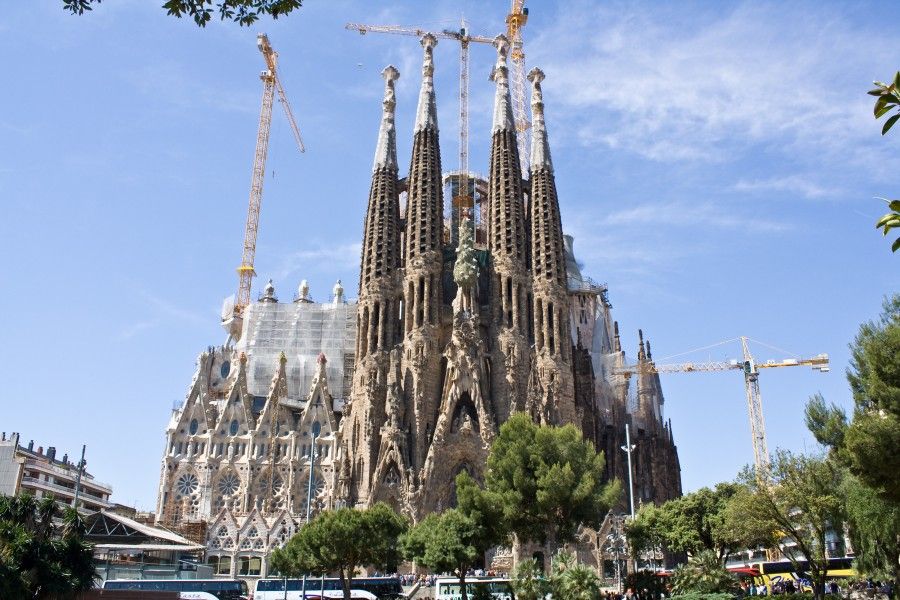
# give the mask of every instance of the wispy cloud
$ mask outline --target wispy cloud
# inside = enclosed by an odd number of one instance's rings
[[[144,94],[155,97],[160,104],[167,104],[179,110],[197,110],[198,108],[229,112],[256,114],[259,109],[258,92],[246,86],[239,89],[224,89],[219,86],[204,82],[194,73],[189,72],[184,65],[170,61],[145,65],[126,72],[121,75],[125,82]]]
[[[739,180],[733,187],[733,191],[744,192],[784,192],[799,195],[811,199],[833,196],[839,194],[840,190],[823,187],[800,176],[795,176],[778,177],[766,179],[750,180]]]
[[[361,253],[361,242],[345,242],[334,245],[320,244],[287,253],[279,257],[280,261],[273,274],[273,278],[283,282],[294,274],[304,276],[314,272],[334,273],[349,269],[358,270]]]
[[[139,290],[138,294],[144,303],[145,316],[138,319],[121,327],[115,337],[120,341],[126,341],[136,337],[145,332],[156,328],[166,323],[177,322],[195,325],[204,325],[209,323],[209,317],[199,313],[179,306],[163,298],[144,290]]]
[[[602,220],[604,225],[623,226],[673,226],[702,229],[741,229],[745,231],[766,233],[787,231],[792,228],[789,224],[775,220],[739,213],[721,204],[677,201],[668,203],[643,204],[608,214]]]
[[[820,161],[825,156],[886,172],[871,153],[886,157],[889,148],[869,148],[860,141],[872,138],[873,127],[869,100],[862,92],[871,76],[873,57],[880,55],[887,40],[879,32],[856,31],[834,11],[814,10],[795,5],[745,3],[726,11],[716,11],[687,20],[676,10],[665,16],[666,8],[650,11],[626,4],[601,5],[573,1],[560,11],[559,19],[532,44],[531,58],[549,73],[545,93],[556,104],[568,108],[561,127],[568,130],[563,138],[629,151],[653,160],[669,162],[688,161],[713,163],[732,160],[748,152],[772,152],[799,160]]]

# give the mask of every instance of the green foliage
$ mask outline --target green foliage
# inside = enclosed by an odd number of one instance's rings
[[[400,539],[406,558],[436,573],[458,573],[463,600],[466,600],[465,575],[467,568],[475,563],[485,550],[479,538],[480,528],[476,522],[456,509],[451,509],[441,513],[432,513],[411,529]]]
[[[84,525],[76,511],[70,508],[61,513],[52,496],[36,500],[31,496],[21,495],[16,497],[0,497],[0,598],[65,599],[74,598],[79,592],[92,588],[96,575],[92,549],[84,540]],[[62,515],[61,525],[53,523]]]
[[[574,554],[567,552],[560,552],[552,559],[551,576],[551,590],[554,598],[564,598],[568,600],[593,600],[597,598],[600,590],[599,581],[595,572],[587,566],[577,562]]]
[[[831,526],[839,527],[845,520],[845,503],[841,491],[842,471],[829,459],[794,454],[780,449],[775,455],[772,464],[772,482],[761,482],[749,469],[742,474],[743,486],[731,500],[726,513],[726,524],[734,530],[736,537],[751,547],[762,541],[772,548],[785,538],[792,540],[794,545],[785,548],[786,557],[792,562],[795,570],[807,570],[816,590],[823,591],[827,567],[826,542]],[[808,569],[801,569],[798,562],[804,559],[808,560]]]
[[[888,204],[889,212],[883,215],[875,224],[875,229],[882,229],[883,236],[887,236],[890,231],[895,228],[900,229],[900,200],[891,200],[882,198]],[[900,236],[892,243],[892,251],[895,252],[900,248]],[[892,119],[896,119],[899,115],[895,115]]]
[[[165,0],[162,6],[170,16],[180,17],[190,16],[198,26],[205,27],[212,19],[217,11],[221,20],[230,20],[242,26],[251,26],[262,16],[268,15],[275,19],[288,14],[302,5],[302,0]],[[62,0],[63,9],[75,15],[80,15],[93,10],[93,5],[100,4],[103,0]]]
[[[898,71],[890,85],[883,82],[874,82],[876,87],[867,93],[877,98],[874,106],[874,115],[876,120],[896,109],[896,113],[888,117],[883,126],[882,135],[885,135],[900,118],[900,71]],[[900,228],[900,200],[891,200],[883,199],[888,203],[889,211],[876,222],[875,229],[882,229],[883,235],[887,236],[892,229]],[[892,243],[892,251],[896,252],[900,247],[900,236]]]
[[[557,544],[573,540],[580,524],[599,528],[603,517],[622,492],[618,482],[603,483],[605,464],[602,452],[598,453],[592,444],[583,440],[579,431],[572,425],[561,427],[542,427],[535,424],[527,414],[520,413],[514,415],[502,425],[489,455],[485,486],[489,493],[500,501],[503,508],[503,520],[511,531],[523,542],[531,541],[549,545],[551,553]]]
[[[704,488],[669,501],[660,506],[646,505],[639,510],[634,521],[627,525],[626,531],[633,554],[637,555],[642,551],[661,544],[672,551],[695,554],[703,550],[715,551],[723,562],[729,551],[737,547],[739,543],[730,528],[725,525],[725,513],[729,500],[738,491],[738,485],[731,483],[720,483],[714,489]]]
[[[527,559],[519,562],[512,574],[511,583],[517,600],[543,600],[550,591],[550,583],[543,577],[543,573],[535,559]]]
[[[688,593],[684,594],[673,595],[671,600],[734,600],[735,595],[730,593]],[[791,596],[791,600],[795,600],[798,596],[795,595]]]
[[[368,509],[360,510],[348,508],[322,512],[295,534],[282,549],[274,550],[269,561],[283,575],[296,576],[303,574],[321,575],[337,572],[341,580],[345,598],[350,599],[349,592],[353,575],[357,567],[370,566],[379,570],[391,572],[396,569],[402,557],[399,539],[407,529],[407,522],[384,503],[379,503]]]
[[[850,535],[856,555],[857,568],[864,574],[879,578],[891,578],[900,585],[900,453],[895,449],[900,448],[900,295],[896,294],[884,302],[882,313],[877,321],[864,323],[851,346],[852,360],[847,375],[854,398],[854,412],[849,422],[843,409],[834,404],[827,406],[821,395],[811,398],[806,408],[807,425],[818,441],[829,449],[832,460],[850,472],[844,478],[842,489]]]
[[[676,568],[672,576],[672,585],[674,594],[731,594],[737,592],[739,585],[735,577],[725,569],[718,554],[711,550],[704,550],[691,557],[687,563]]]
[[[846,497],[846,508],[851,542],[856,553],[855,564],[858,571],[873,578],[898,580],[900,569],[900,504],[885,499],[877,491],[861,482],[853,476],[848,476],[845,481],[843,490]]]
[[[887,133],[900,117],[900,71],[898,71],[890,84],[877,81],[873,83],[877,86],[868,92],[868,94],[877,98],[873,109],[875,118],[878,119],[887,114],[892,110],[898,109],[898,113],[891,116],[886,120],[882,130],[882,136]]]

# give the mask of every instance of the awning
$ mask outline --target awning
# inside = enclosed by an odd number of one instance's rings
[[[130,550],[139,552],[142,551],[193,551],[204,550],[205,546],[196,544],[188,545],[152,544],[141,545],[117,544],[95,544],[94,548],[100,550]]]

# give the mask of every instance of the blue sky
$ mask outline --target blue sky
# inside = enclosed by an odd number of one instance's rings
[[[464,13],[474,33],[493,34],[502,31],[507,2],[381,2],[309,0],[291,17],[249,28],[215,22],[205,29],[166,16],[153,0],[105,2],[91,14],[73,18],[51,0],[6,5],[0,18],[0,48],[6,84],[0,97],[0,233],[6,273],[1,299],[2,329],[0,428],[73,455],[87,442],[89,470],[115,487],[115,501],[154,507],[165,427],[172,405],[184,398],[199,351],[225,340],[217,320],[222,299],[235,289],[259,107],[261,58],[255,47],[256,31],[266,31],[279,53],[282,77],[309,150],[299,155],[281,112],[275,112],[256,264],[261,281],[271,276],[284,297],[305,277],[320,300],[339,277],[355,297],[359,246],[380,111],[381,69],[390,62],[399,68],[397,125],[401,165],[408,164],[421,52],[415,38],[355,34],[342,29],[347,21],[452,28]],[[834,362],[830,375],[799,369],[776,369],[760,377],[771,448],[815,451],[802,419],[804,400],[815,391],[848,405],[847,345],[861,321],[877,316],[883,296],[900,289],[899,260],[872,226],[885,207],[873,197],[900,194],[900,132],[882,139],[866,93],[873,79],[888,79],[900,66],[892,54],[900,8],[888,2],[534,2],[525,34],[527,62],[544,68],[546,112],[565,229],[576,237],[576,253],[593,279],[607,282],[625,342],[633,356],[639,326],[651,340],[656,360],[743,334],[802,356],[828,351]],[[686,491],[732,477],[752,457],[741,376],[724,374],[665,375],[666,412],[673,422]],[[493,50],[472,47],[470,163],[474,170],[487,171]],[[444,167],[456,167],[457,46],[443,41],[436,50],[436,74]],[[734,344],[673,359],[736,358],[740,347]],[[782,352],[755,345],[758,358],[783,358]]]

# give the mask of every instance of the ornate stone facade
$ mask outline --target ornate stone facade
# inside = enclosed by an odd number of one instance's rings
[[[187,398],[173,414],[167,429],[156,519],[165,524],[205,523],[209,558],[220,573],[254,578],[260,561],[305,521],[310,468],[315,472],[311,513],[324,507],[367,506],[383,500],[414,520],[455,505],[455,476],[463,470],[481,481],[490,444],[511,412],[527,410],[538,423],[574,424],[607,455],[607,477],[625,480],[624,425],[630,422],[633,430],[636,502],[660,502],[681,494],[680,470],[670,425],[662,418],[663,396],[657,375],[637,375],[629,381],[615,371],[627,363],[605,286],[583,276],[575,259],[572,238],[564,235],[544,115],[541,70],[530,72],[534,131],[529,174],[521,173],[508,79],[506,38],[497,39],[498,60],[490,78],[496,83],[486,210],[445,219],[438,123],[433,79],[435,38],[423,38],[424,57],[409,172],[401,180],[397,163],[394,84],[400,74],[393,66],[384,69],[385,93],[363,232],[358,302],[346,303],[339,281],[331,302],[313,303],[304,281],[292,303],[278,303],[271,281],[257,302],[246,308],[234,339],[201,354]],[[640,336],[638,360],[652,361],[649,344]],[[312,465],[312,431],[321,428]]]
[[[670,427],[662,418],[663,397],[657,376],[641,376],[630,382],[615,372],[627,363],[604,287],[581,275],[572,251],[572,238],[564,237],[544,115],[540,69],[532,70],[533,145],[527,181],[520,172],[516,131],[512,114],[507,63],[508,42],[501,35],[496,41],[498,60],[490,78],[496,83],[489,173],[487,218],[475,226],[477,246],[464,216],[456,232],[443,232],[443,205],[436,103],[433,83],[435,38],[426,35],[421,85],[408,178],[398,179],[393,84],[399,74],[392,66],[385,69],[386,89],[364,231],[358,324],[357,367],[340,434],[340,473],[335,502],[361,507],[384,500],[414,520],[455,505],[454,477],[462,470],[481,480],[489,447],[500,426],[515,411],[528,411],[538,423],[575,423],[607,456],[608,476],[627,480],[621,449],[626,421],[635,429],[636,501],[659,502],[680,495],[680,469]],[[652,360],[641,337],[639,360]],[[406,205],[399,208],[403,181],[406,185]],[[454,247],[443,241],[460,240]]]

